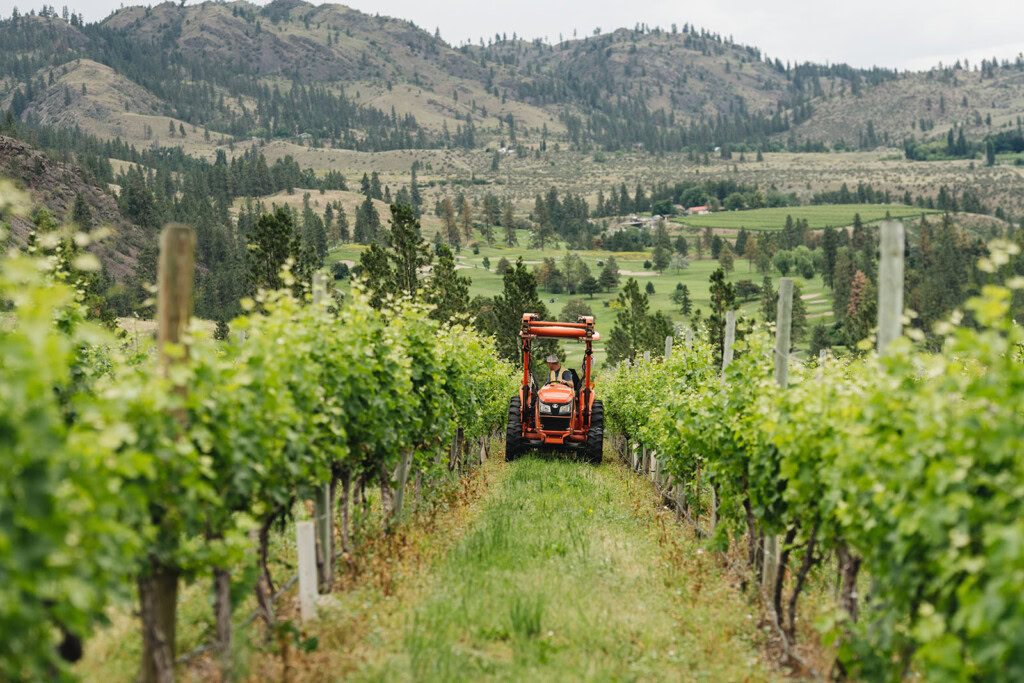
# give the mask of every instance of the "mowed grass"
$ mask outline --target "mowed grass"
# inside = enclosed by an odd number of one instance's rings
[[[762,663],[760,638],[747,606],[716,565],[678,526],[670,533],[677,555],[669,559],[657,533],[665,534],[650,485],[614,463],[596,467],[559,457],[528,457],[514,463],[465,536],[436,568],[421,601],[408,609],[398,633],[381,632],[363,670],[349,679],[371,681],[412,680],[435,681],[494,680],[521,681],[602,680],[766,680],[774,677]]]
[[[688,268],[678,270],[671,267],[660,274],[644,269],[644,263],[652,258],[649,252],[614,253],[620,272],[620,288],[633,273],[643,292],[649,282],[654,286],[654,293],[648,296],[651,311],[661,311],[676,323],[686,325],[690,322],[670,299],[678,284],[684,284],[689,289],[693,310],[700,309],[705,318],[710,310],[710,276],[719,266],[719,262],[708,258],[697,260],[694,252]],[[566,255],[565,249],[548,248],[544,251],[522,247],[503,248],[481,246],[479,255],[464,247],[458,255],[459,273],[471,279],[470,296],[495,297],[503,292],[503,278],[495,272],[499,259],[506,258],[512,265],[520,256],[532,270],[545,258],[554,258],[559,261]],[[569,299],[583,300],[595,315],[598,330],[607,341],[615,321],[615,312],[610,304],[617,299],[618,290],[598,292],[591,297],[581,294],[571,296],[564,292],[554,294],[544,291],[537,291],[551,318],[556,320]],[[831,310],[831,292],[824,284],[819,274],[808,280],[798,280],[803,296],[816,295],[815,306],[808,305],[808,316]],[[733,271],[727,277],[733,283],[748,279],[760,286],[764,278],[746,260],[736,258]],[[594,277],[599,277],[601,266],[613,252],[605,251],[574,251],[585,261]],[[364,247],[347,244],[332,251],[330,261],[343,260],[357,264]],[[584,349],[582,343],[566,341],[562,345],[567,355],[567,363],[578,368],[582,362]],[[760,303],[757,299],[740,303],[740,316],[757,317]],[[594,347],[595,368],[606,359],[605,342],[598,342]],[[526,232],[519,232],[519,244],[528,244],[529,238]],[[821,322],[832,322],[830,317],[808,320],[812,326]],[[773,287],[778,285],[779,273],[772,273]],[[483,267],[485,256],[489,261],[489,270]],[[348,283],[342,282],[341,289],[347,289]],[[473,238],[482,242],[482,237],[478,235]]]
[[[903,205],[853,204],[821,205],[767,208],[738,211],[724,211],[703,215],[676,217],[671,220],[686,226],[700,228],[706,227],[737,230],[744,227],[750,230],[773,231],[782,229],[785,225],[787,216],[807,220],[811,229],[822,229],[828,227],[842,227],[852,225],[855,215],[860,214],[862,222],[869,223],[884,219],[888,213],[892,218],[918,217],[923,214],[937,213],[936,211]]]

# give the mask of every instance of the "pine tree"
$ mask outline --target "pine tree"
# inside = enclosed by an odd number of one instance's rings
[[[336,233],[340,242],[344,243],[350,241],[350,236],[349,225],[346,212],[343,205],[339,202],[337,205],[336,226]]]
[[[257,220],[249,237],[249,247],[247,251],[247,280],[248,290],[251,294],[261,288],[273,290],[282,288],[284,283],[281,277],[281,269],[287,260],[293,253],[293,241],[294,231],[291,213],[284,207],[278,207],[273,214],[263,214]]]
[[[740,232],[738,233],[735,245],[735,253],[739,258],[744,256],[749,235],[745,228],[746,227],[741,227]]]
[[[83,195],[79,191],[76,195],[73,206],[71,220],[80,228],[86,231],[90,230],[92,226],[92,218],[91,211]]]
[[[509,247],[518,245],[518,240],[515,229],[515,224],[512,205],[511,201],[505,200],[502,218],[502,225],[505,235],[505,245]]]
[[[379,175],[377,171],[373,171],[370,179],[369,190],[369,196],[374,199],[383,200],[383,195]]]
[[[641,292],[637,281],[630,277],[617,298],[616,321],[609,338],[607,346],[607,362],[616,363],[626,359],[634,361],[645,351],[650,351],[653,357],[663,354],[665,336],[672,334],[672,324],[661,311],[650,315],[648,296]]]
[[[777,314],[777,302],[778,296],[773,286],[771,278],[768,275],[764,276],[761,288],[761,302],[760,307],[762,316],[766,323],[770,323],[775,322]]]
[[[614,256],[609,256],[605,263],[599,278],[599,284],[605,291],[609,291],[617,287],[620,279],[619,270]]]
[[[682,257],[686,257],[688,254],[688,241],[684,235],[678,235],[674,243],[675,252]]]
[[[468,201],[463,201],[460,217],[460,225],[462,233],[467,245],[473,240],[473,220],[472,207]]]
[[[734,268],[734,256],[728,242],[725,242],[719,254],[719,262],[722,269],[727,273],[731,273]]]
[[[852,252],[850,247],[840,247],[837,251],[836,263],[832,279],[833,283],[833,310],[836,320],[840,322],[844,320],[848,306],[853,277],[856,270]]]
[[[444,236],[448,245],[454,248],[458,248],[461,244],[460,237],[455,215],[455,209],[452,200],[446,196],[441,203],[441,217],[443,225]]]
[[[682,283],[677,283],[676,288],[671,297],[672,301],[680,308],[680,313],[685,316],[689,316],[691,312],[692,304],[689,293],[688,286]]]
[[[396,293],[414,297],[419,287],[418,273],[420,269],[430,264],[432,259],[428,247],[422,238],[420,225],[411,206],[395,203],[391,208],[390,230],[387,241],[389,249],[388,254],[392,267]]]
[[[521,321],[524,313],[535,313],[543,319],[549,319],[547,308],[538,296],[536,279],[519,257],[514,266],[507,267],[503,275],[503,292],[494,298],[494,315],[488,319],[492,326],[484,331],[494,335],[499,356],[521,367],[520,338]],[[537,340],[534,345],[534,354],[542,359],[547,353],[558,353],[557,339]]]
[[[822,247],[824,255],[822,276],[824,284],[833,289],[834,273],[835,273],[838,245],[838,236],[835,229],[830,227],[824,229],[822,240]]]
[[[791,341],[794,346],[805,338],[807,328],[807,312],[806,305],[802,298],[802,289],[794,284],[791,317]]]
[[[359,270],[359,275],[370,297],[369,304],[374,308],[378,310],[382,308],[387,297],[395,292],[395,276],[390,266],[388,254],[379,244],[373,243],[360,255]]]
[[[428,301],[436,306],[435,310],[431,312],[430,317],[442,321],[450,321],[459,315],[469,312],[469,289],[471,282],[469,278],[459,275],[456,266],[453,251],[446,245],[442,245],[438,252],[438,260],[433,269],[428,292]]]
[[[379,215],[370,197],[366,196],[360,205],[357,210],[356,219],[353,238],[356,243],[363,244],[369,244],[376,241],[381,224]]]
[[[717,362],[721,363],[725,337],[725,322],[726,312],[737,308],[734,286],[726,280],[724,271],[720,268],[715,270],[709,278],[710,286],[711,310],[707,323],[707,328],[709,336],[709,342],[715,351]]]

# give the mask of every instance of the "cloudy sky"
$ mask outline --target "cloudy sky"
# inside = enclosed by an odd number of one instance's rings
[[[719,0],[696,2],[677,0],[553,0],[349,0],[344,3],[363,11],[409,19],[429,30],[439,27],[445,40],[453,44],[493,36],[496,32],[557,41],[560,34],[567,37],[620,27],[631,27],[640,22],[668,29],[672,23],[691,23],[759,48],[768,55],[785,60],[847,63],[862,67],[878,66],[919,69],[967,57],[973,64],[984,57],[1013,58],[1024,50],[1024,11],[1021,0],[977,0],[968,4],[960,0],[861,0],[857,2],[831,2],[819,0]],[[85,15],[87,21],[97,21],[124,4],[119,0],[70,0],[69,7]],[[43,4],[34,0],[0,0],[0,15],[8,16],[15,5],[23,12]],[[46,3],[61,7],[65,0],[50,0]]]

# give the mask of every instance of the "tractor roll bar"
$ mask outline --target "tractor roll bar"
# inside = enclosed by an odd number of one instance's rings
[[[543,327],[530,326],[528,334],[532,336],[544,338],[569,338],[588,339],[596,341],[600,340],[600,334],[595,332],[588,334],[587,329],[564,327],[566,326],[541,326]]]
[[[579,316],[577,323],[544,321],[538,320],[536,314],[527,313],[523,315],[520,336],[525,339],[532,337],[578,339],[590,341],[600,341],[600,335],[594,329],[594,320],[592,316]]]

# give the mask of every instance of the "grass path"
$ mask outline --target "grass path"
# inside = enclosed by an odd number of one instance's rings
[[[361,645],[363,666],[349,680],[767,680],[779,677],[765,663],[760,633],[744,600],[708,556],[659,508],[647,484],[614,463],[597,468],[559,458],[530,457],[511,464],[487,497],[466,534],[433,566],[414,599],[397,611]]]

